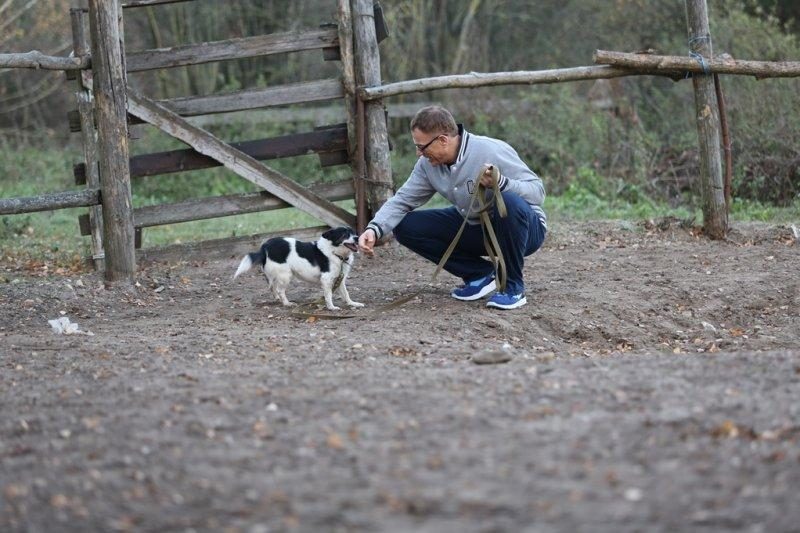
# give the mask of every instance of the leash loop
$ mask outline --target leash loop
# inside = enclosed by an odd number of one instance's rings
[[[507,218],[507,208],[499,188],[500,174],[499,168],[495,165],[483,165],[476,178],[476,186],[470,198],[469,208],[459,229],[437,266],[432,277],[433,282],[441,271],[457,245],[469,219],[470,215],[477,214],[480,220],[484,244],[487,254],[495,269],[497,286],[500,292],[504,292],[506,288],[507,276],[506,264],[491,221],[490,212],[496,205],[498,213],[501,218]],[[481,178],[487,170],[491,171],[493,178],[491,188],[485,187],[481,182]],[[488,190],[492,190],[492,195],[488,201],[486,196]]]

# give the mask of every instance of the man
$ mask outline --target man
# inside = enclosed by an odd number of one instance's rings
[[[467,301],[482,299],[497,290],[493,265],[487,258],[477,213],[468,213],[471,194],[476,186],[475,181],[486,165],[496,166],[501,172],[498,182],[509,215],[502,219],[495,208],[490,217],[507,267],[507,285],[504,293],[496,292],[488,301],[487,306],[502,309],[514,309],[526,304],[522,269],[525,258],[540,248],[546,235],[546,216],[541,207],[545,194],[541,179],[527,167],[512,147],[503,141],[470,133],[456,123],[450,112],[441,106],[431,106],[420,109],[411,122],[411,135],[419,157],[406,183],[380,208],[359,239],[359,247],[371,256],[375,242],[393,230],[399,243],[435,263],[440,261],[466,216],[471,217],[456,247],[443,268],[463,280],[465,284],[452,290],[451,297]],[[454,205],[441,209],[414,210],[429,200],[437,191]],[[480,183],[489,187],[494,183],[491,171],[487,169],[480,177]]]

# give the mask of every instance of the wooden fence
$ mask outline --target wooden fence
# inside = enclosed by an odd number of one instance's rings
[[[205,255],[231,255],[256,246],[267,234],[154,249],[140,249],[142,229],[155,226],[292,207],[297,207],[327,225],[348,225],[364,228],[366,213],[364,184],[368,167],[371,173],[370,183],[384,181],[373,201],[385,200],[392,188],[387,147],[356,146],[359,137],[370,143],[371,135],[358,136],[360,126],[387,139],[385,117],[381,105],[369,105],[382,111],[374,124],[369,117],[358,117],[354,91],[368,78],[371,84],[380,84],[377,53],[378,36],[386,36],[379,5],[373,6],[371,0],[338,0],[337,22],[313,29],[140,51],[125,50],[122,41],[122,10],[191,0],[130,0],[126,2],[89,0],[87,9],[71,9],[74,58],[52,58],[36,52],[0,55],[0,66],[65,70],[77,83],[77,109],[68,115],[70,130],[82,134],[85,160],[73,166],[76,183],[87,187],[84,191],[0,200],[0,215],[72,207],[89,207],[89,214],[80,217],[81,234],[91,235],[95,266],[105,269],[107,281],[132,281],[137,258],[177,257],[202,250]],[[321,50],[321,60],[340,62],[340,77],[228,93],[155,101],[134,90],[127,82],[128,73],[295,52]],[[230,144],[184,118],[325,101],[340,101],[347,121],[289,135]],[[131,208],[131,179],[207,168],[221,165],[260,187],[265,192],[196,199],[173,204]],[[302,155],[316,152],[322,166],[351,164],[354,179],[305,187],[262,162],[268,160]],[[149,124],[191,146],[187,149],[129,156],[129,124]],[[333,202],[356,197],[358,218]],[[387,154],[368,164],[356,160],[358,155],[378,153],[387,149]],[[318,232],[320,227],[306,228],[306,233]]]
[[[691,56],[672,57],[597,51],[594,66],[531,72],[477,73],[405,81],[381,85],[378,39],[385,34],[379,10],[368,0],[338,0],[337,25],[320,29],[124,53],[121,46],[120,31],[122,9],[192,0],[130,0],[126,2],[89,0],[89,10],[72,10],[75,58],[53,58],[36,53],[0,55],[0,67],[45,68],[76,72],[78,109],[69,116],[71,129],[83,135],[85,162],[75,165],[76,182],[87,185],[85,191],[0,200],[0,215],[70,207],[90,207],[89,214],[81,219],[84,233],[91,234],[97,267],[105,257],[106,280],[132,280],[135,267],[135,235],[152,226],[296,206],[329,225],[356,224],[360,230],[366,222],[367,206],[380,206],[392,191],[384,97],[441,89],[495,85],[554,83],[638,75],[660,75],[682,80],[690,72],[694,87],[698,134],[700,143],[704,225],[711,238],[724,238],[728,228],[725,188],[722,174],[719,92],[714,79],[719,73],[771,77],[800,76],[800,62],[737,61],[713,56],[706,0],[685,0]],[[126,73],[314,49],[322,50],[325,58],[341,61],[341,78],[217,95],[154,101],[127,87]],[[343,99],[347,123],[282,137],[228,144],[183,118],[307,102],[329,101]],[[223,165],[262,188],[266,192],[192,200],[180,203],[131,209],[129,179]],[[350,163],[354,180],[305,188],[260,162],[265,160],[317,152],[323,165]],[[188,144],[192,149],[128,156],[128,124],[148,123]],[[165,250],[139,251],[139,257],[198,252],[232,254],[255,245],[264,235],[234,240],[208,241]],[[356,197],[357,217],[334,205],[333,200]],[[86,37],[87,15],[91,38]]]

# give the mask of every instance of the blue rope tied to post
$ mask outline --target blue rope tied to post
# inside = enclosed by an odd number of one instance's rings
[[[701,66],[705,75],[709,75],[711,72],[710,68],[704,57],[700,54],[692,50],[691,48],[695,43],[703,41],[710,41],[710,35],[704,35],[690,38],[688,42],[690,48],[689,55],[700,63]],[[692,76],[692,72],[687,72],[686,77],[687,79]]]

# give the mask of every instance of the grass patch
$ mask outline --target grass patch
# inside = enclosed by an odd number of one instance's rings
[[[545,208],[551,221],[560,220],[623,219],[638,220],[670,216],[702,222],[702,216],[693,199],[686,199],[685,206],[674,207],[652,199],[640,188],[624,181],[606,178],[589,169],[579,169],[560,195],[546,197]],[[78,218],[86,209],[77,208],[48,212],[0,216],[0,246],[2,262],[23,268],[32,265],[48,265],[51,270],[61,268],[72,269],[91,254],[90,239],[79,234]],[[31,196],[77,188],[72,182],[72,163],[81,159],[78,148],[55,149],[13,148],[0,145],[0,198]],[[143,247],[148,247],[265,233],[279,230],[321,225],[314,218],[296,209],[279,210],[148,228],[143,231]],[[156,187],[157,183],[139,179],[133,185],[133,205],[138,206],[178,201],[183,199],[254,190],[252,185],[219,168],[200,172],[161,177],[163,187]],[[788,207],[777,207],[750,200],[734,199],[730,220],[793,223],[800,221],[800,198]],[[288,175],[304,174],[317,180],[342,179],[348,169],[338,167],[327,174],[320,170],[314,156],[304,156],[292,167],[292,159],[275,162]],[[442,196],[436,195],[423,207],[429,208],[450,205]],[[347,211],[354,212],[354,201],[336,202]],[[407,161],[393,158],[394,168],[408,168]]]

